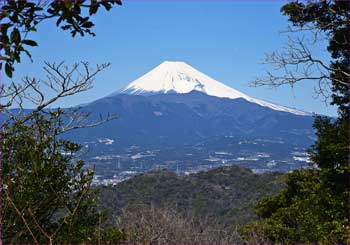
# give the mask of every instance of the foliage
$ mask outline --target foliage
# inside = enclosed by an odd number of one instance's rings
[[[294,2],[284,5],[281,10],[283,14],[288,16],[290,21],[294,26],[302,29],[315,31],[319,33],[321,32],[325,34],[328,41],[327,50],[330,52],[332,60],[328,68],[329,77],[328,82],[330,81],[332,85],[332,97],[333,101],[330,103],[339,107],[340,116],[346,116],[349,112],[348,110],[350,97],[348,96],[349,90],[349,83],[350,75],[349,60],[350,56],[349,49],[349,31],[350,9],[350,1],[311,1],[306,3],[300,2]],[[318,63],[322,65],[320,60]]]
[[[260,236],[273,243],[312,243],[316,242],[333,244],[346,242],[348,238],[348,219],[344,213],[347,209],[347,204],[344,200],[344,196],[336,196],[331,190],[324,188],[320,179],[321,171],[317,170],[299,170],[289,174],[287,179],[286,186],[278,195],[267,197],[261,200],[256,207],[256,212],[263,220],[259,222],[252,223],[243,229],[242,234],[249,235],[250,231],[255,230]]]
[[[96,126],[115,117],[109,117],[96,122],[84,123],[90,113],[81,113],[76,109],[69,111],[58,109],[52,110],[47,108],[61,98],[85,91],[91,88],[96,75],[110,64],[97,65],[95,70],[91,71],[88,62],[77,63],[70,69],[62,62],[58,64],[46,62],[47,78],[42,80],[26,77],[22,79],[22,83],[12,81],[8,86],[0,85],[1,113],[6,114],[1,123],[1,136],[2,140],[0,170],[3,181],[0,186],[1,190],[1,210],[0,243],[84,243],[119,243],[125,239],[124,233],[117,229],[104,226],[105,216],[96,210],[96,193],[90,189],[93,171],[84,168],[84,162],[79,160],[73,160],[74,155],[79,151],[81,145],[59,138],[60,133],[76,128]],[[82,37],[86,34],[95,35],[92,31],[93,23],[90,19],[102,5],[107,11],[111,9],[113,4],[121,4],[121,0],[103,1],[94,0],[90,1],[81,0],[77,1],[22,1],[6,0],[1,2],[0,28],[1,32],[0,58],[1,62],[0,69],[4,62],[5,74],[11,78],[13,74],[15,63],[20,63],[23,52],[32,58],[27,46],[38,46],[37,42],[28,38],[31,33],[36,31],[39,24],[50,19],[56,19],[56,26],[64,30],[69,30],[73,38],[78,32]],[[35,106],[33,110],[24,110],[23,104],[26,100]],[[50,99],[43,91],[43,85],[55,93]],[[9,109],[15,106],[19,109]]]
[[[70,242],[77,243],[96,242],[99,237],[96,228],[101,226],[101,218],[95,207],[96,200],[95,193],[89,188],[93,174],[93,170],[83,169],[83,161],[74,161],[72,156],[80,150],[80,145],[58,138],[58,129],[62,123],[62,113],[58,110],[47,113],[50,115],[35,114],[24,124],[13,121],[4,126],[2,151],[4,178],[4,231],[3,238],[5,243],[63,243]],[[119,231],[119,239],[123,239],[123,234]],[[120,242],[120,240],[115,240],[112,242]]]
[[[1,224],[3,225],[2,236],[5,242],[14,243],[65,243],[69,242],[80,243],[93,243],[102,242],[116,243],[124,240],[124,234],[120,230],[105,227],[105,216],[96,210],[96,193],[89,188],[94,171],[84,168],[84,161],[74,160],[81,147],[75,143],[63,139],[61,134],[73,129],[98,125],[115,117],[109,116],[105,119],[95,120],[87,122],[90,113],[82,112],[77,109],[70,110],[56,109],[46,109],[54,102],[64,97],[73,95],[90,89],[95,76],[102,70],[106,68],[109,64],[97,65],[95,70],[90,69],[88,63],[76,64],[70,69],[62,63],[58,64],[46,63],[45,71],[48,75],[45,81],[34,78],[25,77],[22,84],[11,83],[7,88],[2,90],[1,98],[5,100],[1,106],[4,110],[1,127],[2,145],[2,165],[3,187]],[[49,99],[41,88],[43,84],[55,92]],[[27,100],[34,104],[34,108],[30,110],[25,110],[22,103]],[[19,105],[17,109],[8,109],[15,105]]]
[[[116,0],[104,1],[96,0],[88,1],[84,0],[74,1],[31,1],[23,0],[19,1],[11,0],[4,0],[1,4],[0,26],[1,34],[1,39],[0,52],[2,53],[0,59],[5,62],[5,72],[8,77],[12,77],[15,62],[20,63],[22,53],[26,53],[31,60],[31,55],[26,46],[38,46],[37,41],[26,38],[30,33],[36,31],[39,24],[50,19],[56,19],[56,26],[64,30],[69,30],[73,38],[77,34],[84,36],[85,34],[96,35],[91,30],[94,25],[90,18],[92,15],[96,14],[99,8],[103,6],[108,11],[111,9],[113,4],[117,4],[122,5],[121,0]]]
[[[287,176],[285,188],[276,195],[262,199],[256,207],[256,212],[263,220],[246,225],[241,234],[249,235],[253,230],[273,243],[350,243],[349,232],[350,228],[349,221],[349,154],[350,150],[349,133],[349,98],[348,94],[350,90],[349,76],[350,54],[348,49],[349,43],[349,25],[350,13],[348,1],[311,1],[306,3],[300,2],[292,2],[282,6],[282,12],[289,17],[289,21],[300,31],[312,31],[317,33],[321,32],[325,34],[329,42],[327,49],[331,54],[332,60],[327,68],[326,81],[331,84],[332,96],[332,104],[338,106],[339,117],[335,119],[320,116],[316,116],[314,123],[317,139],[309,151],[314,169],[294,171]],[[303,61],[289,60],[285,57],[287,61],[283,64],[304,65]],[[325,65],[322,61],[312,59],[321,66]]]
[[[109,215],[111,223],[115,223],[114,217],[121,215],[124,209],[131,206],[145,205],[168,209],[169,207],[177,211],[184,216],[188,215],[194,219],[201,220],[205,219],[219,222],[224,226],[228,226],[242,224],[257,218],[254,214],[253,209],[256,202],[264,196],[277,193],[283,184],[283,175],[275,173],[268,173],[259,175],[253,174],[250,170],[235,166],[230,167],[223,167],[186,176],[179,176],[174,173],[164,170],[157,170],[136,176],[129,180],[123,182],[114,187],[99,187],[99,206],[102,210],[106,208],[111,211]]]

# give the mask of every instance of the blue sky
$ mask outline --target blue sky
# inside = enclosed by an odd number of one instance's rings
[[[31,38],[38,41],[39,47],[31,49],[34,60],[32,64],[27,58],[16,67],[15,80],[25,75],[44,77],[42,68],[44,61],[66,61],[68,65],[78,61],[87,61],[93,64],[111,62],[111,66],[97,77],[94,88],[82,94],[63,100],[55,106],[65,107],[90,102],[116,91],[150,70],[165,60],[184,61],[195,68],[224,83],[253,97],[291,107],[328,115],[336,115],[336,109],[325,104],[321,98],[315,98],[314,88],[316,84],[308,81],[301,82],[293,88],[286,86],[273,89],[266,87],[253,88],[249,86],[249,81],[262,74],[265,67],[260,64],[265,54],[281,48],[286,41],[286,37],[278,33],[288,26],[287,18],[282,15],[279,10],[286,1],[163,1],[125,1],[122,7],[116,6],[109,12],[102,10],[92,19],[96,25],[93,29],[97,37],[79,37],[71,38],[70,34],[55,27],[53,22],[43,24]]]

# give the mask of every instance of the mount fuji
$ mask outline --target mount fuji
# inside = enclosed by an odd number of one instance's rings
[[[256,99],[253,98],[218,81],[197,70],[184,62],[170,61],[165,61],[153,69],[149,72],[132,82],[117,93],[122,93],[132,95],[148,95],[161,94],[176,93],[181,94],[188,93],[192,91],[198,91],[208,95],[224,98],[228,98],[233,99],[242,98],[250,102],[276,110],[281,111],[288,112],[299,115],[308,115],[308,113]]]
[[[233,159],[244,159],[248,156],[252,159],[259,159],[253,156],[269,156],[261,159],[257,162],[251,161],[246,163],[254,163],[266,168],[266,164],[273,166],[287,166],[290,170],[289,161],[296,162],[292,159],[304,159],[306,156],[293,156],[294,152],[303,152],[313,143],[315,138],[312,126],[313,118],[309,113],[253,98],[226,85],[206,75],[183,62],[172,62],[166,61],[131,83],[124,88],[105,97],[81,106],[82,111],[89,112],[92,120],[98,120],[101,114],[113,113],[117,114],[118,118],[97,127],[76,130],[69,132],[66,136],[89,147],[91,156],[98,157],[117,154],[124,157],[133,167],[136,161],[143,161],[142,164],[160,164],[166,162],[180,161],[185,164],[195,164],[212,159],[212,152],[223,152]],[[277,160],[282,161],[279,165]]]

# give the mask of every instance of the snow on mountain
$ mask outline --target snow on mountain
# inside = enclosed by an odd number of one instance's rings
[[[236,99],[237,98],[243,98],[250,102],[258,104],[262,106],[268,107],[274,110],[283,111],[299,115],[309,115],[309,113],[271,103],[253,98],[218,81],[193,68],[184,62],[179,62],[165,61],[144,75],[132,82],[123,89],[118,92],[119,93],[134,95],[161,94],[172,93],[188,93],[194,90],[213,96],[224,98]]]

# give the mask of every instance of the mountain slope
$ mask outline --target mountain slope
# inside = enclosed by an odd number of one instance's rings
[[[192,91],[198,91],[213,96],[232,99],[243,98],[250,102],[258,104],[275,110],[288,112],[299,115],[307,115],[307,113],[297,110],[253,98],[218,81],[193,68],[184,62],[175,62],[165,61],[144,75],[132,82],[124,88],[119,91],[118,93],[133,95],[144,95],[161,94],[180,93],[178,94],[188,93]]]
[[[276,110],[253,103],[241,98],[234,99],[221,98],[194,91],[186,94],[162,94],[150,96],[142,96],[121,94],[100,99],[83,107],[83,111],[92,112],[92,118],[98,118],[100,114],[117,113],[120,118],[97,127],[73,132],[75,139],[79,138],[85,141],[103,137],[114,138],[125,144],[148,145],[160,144],[173,145],[188,143],[194,143],[199,140],[209,137],[220,135],[259,137],[274,137],[286,139],[291,143],[295,140],[311,143],[309,137],[313,134],[312,125],[312,117],[296,115],[291,113]]]

